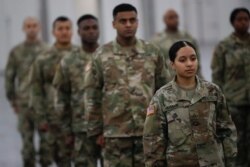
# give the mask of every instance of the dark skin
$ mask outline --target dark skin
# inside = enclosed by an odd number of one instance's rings
[[[99,46],[98,42],[99,34],[99,26],[97,20],[93,19],[87,19],[82,21],[81,21],[78,26],[78,33],[81,39],[82,45],[83,50],[89,53],[93,53]]]
[[[169,32],[177,32],[178,30],[179,21],[179,17],[176,11],[172,9],[171,9],[167,11],[166,10],[165,16],[164,14],[163,20],[166,26],[166,31]]]
[[[248,38],[249,34],[248,29],[249,29],[250,19],[249,15],[246,12],[242,11],[238,13],[235,18],[232,24],[234,28],[235,32],[234,33],[236,36],[242,40],[244,40]]]
[[[129,47],[134,46],[136,42],[136,38],[135,35],[138,27],[138,23],[137,14],[135,11],[123,11],[125,12],[120,12],[114,17],[113,24],[113,28],[116,29],[117,33],[117,38],[116,36],[117,41],[121,46],[125,47]]]

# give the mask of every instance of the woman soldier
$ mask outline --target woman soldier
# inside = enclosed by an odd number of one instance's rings
[[[195,47],[189,41],[178,41],[172,45],[169,51],[169,55],[172,67],[176,72],[176,78],[156,92],[147,110],[147,115],[144,127],[143,141],[146,166],[151,167],[234,167],[235,159],[237,153],[236,138],[236,130],[230,114],[227,109],[226,101],[220,89],[216,85],[201,79],[196,75],[198,63]]]
[[[236,160],[236,166],[243,167],[250,167],[250,35],[249,31],[250,23],[250,14],[248,8],[235,8],[232,12],[230,16],[230,21],[232,26],[235,30],[231,34],[221,41],[219,43],[215,48],[211,65],[212,73],[212,81],[220,87],[225,95],[228,105],[230,111],[238,133],[238,143],[237,141],[238,154]]]

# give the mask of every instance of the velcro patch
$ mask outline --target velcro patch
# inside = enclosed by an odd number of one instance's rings
[[[147,109],[147,116],[155,114],[155,106],[154,105],[150,105]]]

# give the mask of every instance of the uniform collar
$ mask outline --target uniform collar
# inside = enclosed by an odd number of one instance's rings
[[[234,34],[236,33],[232,33],[230,36],[230,38],[232,38],[234,42],[235,40],[235,43],[241,44],[245,44],[245,43],[250,41],[250,35],[248,32],[247,36],[248,34],[248,40],[243,41]]]
[[[199,77],[198,76],[194,77],[196,78],[197,85],[196,86],[194,95],[191,101],[191,104],[194,104],[195,103],[208,94],[208,92],[207,88],[202,85],[204,84],[201,84],[201,81]],[[177,101],[182,100],[188,100],[185,95],[181,94],[179,90],[180,89],[177,84],[176,81],[176,76],[171,82],[172,88],[174,92],[174,94],[176,94]]]
[[[136,38],[136,43],[134,47],[133,46],[133,50],[138,54],[142,54],[145,53],[144,46],[143,47],[143,42],[140,40]],[[118,55],[123,54],[124,54],[122,51],[122,46],[116,41],[118,40],[114,40],[112,43],[113,47],[113,53],[115,54],[120,54]]]

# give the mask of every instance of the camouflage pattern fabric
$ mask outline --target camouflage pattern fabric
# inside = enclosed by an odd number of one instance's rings
[[[35,150],[33,140],[35,130],[34,113],[28,104],[29,102],[29,75],[30,67],[38,55],[42,52],[47,49],[47,45],[40,41],[33,43],[23,42],[12,49],[10,53],[5,71],[5,83],[6,95],[9,101],[12,105],[14,107],[18,110],[18,128],[21,134],[23,144],[22,149],[22,153],[24,164],[24,166],[31,167],[35,165]],[[39,154],[41,159],[45,155]],[[42,146],[38,149],[43,150]],[[43,143],[42,139],[39,143]]]
[[[250,81],[250,77],[249,73],[250,69],[250,34],[247,35],[245,40],[240,40],[236,35],[232,34],[217,45],[215,49],[211,65],[212,71],[212,78],[213,82],[219,85],[223,91],[229,105],[229,109],[232,114],[233,121],[234,121],[237,129],[238,135],[238,148],[237,165],[242,166],[250,166],[250,150],[249,146],[250,136],[249,112],[250,108]]]
[[[61,61],[58,67],[54,78],[53,83],[56,89],[55,104],[55,110],[61,113],[60,117],[62,128],[63,133],[73,133],[75,137],[75,152],[74,158],[76,166],[84,166],[89,167],[96,166],[98,157],[100,158],[100,149],[95,143],[95,141],[92,141],[86,137],[87,127],[87,121],[85,117],[84,106],[84,72],[86,64],[89,62],[93,55],[79,49],[64,57]]]
[[[193,92],[194,93],[179,88],[174,80],[169,83],[156,92],[147,110],[147,115],[144,127],[143,142],[144,151],[146,166],[151,167],[153,166],[162,167],[166,166],[171,167],[183,166],[194,167],[235,167],[235,160],[237,152],[236,142],[237,138],[236,130],[230,114],[227,108],[225,99],[218,86],[203,80],[196,77],[197,85]]]
[[[50,158],[54,159],[58,165],[63,167],[66,166],[70,166],[71,157],[73,144],[71,143],[66,143],[66,141],[69,137],[70,134],[64,133],[61,117],[60,111],[55,110],[54,106],[55,94],[55,89],[52,84],[57,67],[61,59],[65,56],[78,49],[79,48],[73,45],[66,49],[59,49],[54,46],[39,56],[34,63],[31,71],[30,78],[32,88],[31,95],[31,104],[34,108],[36,113],[37,126],[39,127],[43,126],[47,124],[49,127],[47,132],[47,141],[50,146],[50,150],[47,154]],[[71,117],[67,118],[71,120]]]

